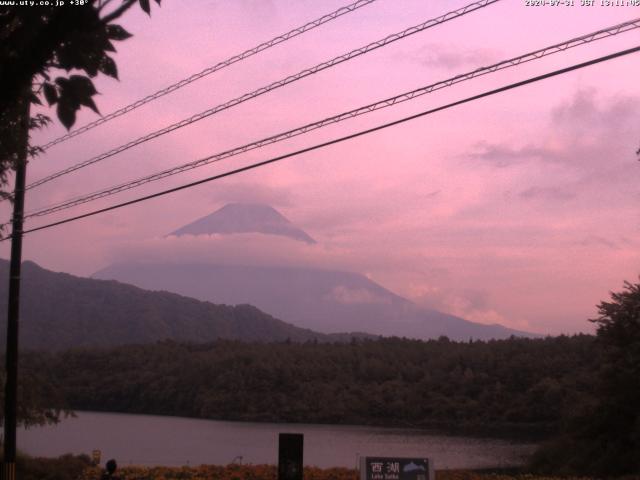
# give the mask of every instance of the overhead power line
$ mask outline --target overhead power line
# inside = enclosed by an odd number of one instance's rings
[[[30,233],[50,228],[118,209],[166,195],[182,190],[254,169],[286,159],[366,135],[447,109],[477,100],[563,74],[640,51],[640,46],[638,46],[577,64],[514,83],[457,101],[394,121],[302,149],[249,165],[169,189],[110,206],[27,230],[22,233]],[[9,239],[11,235],[0,239],[2,241]]]
[[[138,138],[99,155],[59,171],[26,186],[27,191],[57,178],[98,162],[141,144],[235,106],[254,98],[349,60],[435,26],[488,6],[501,0],[480,0],[463,7],[417,25],[400,32],[388,36],[382,39],[301,71],[229,101],[221,104],[176,123]]]
[[[146,104],[171,93],[202,78],[234,64],[313,29],[376,1],[377,0],[359,0],[350,4],[276,37],[218,63],[149,95],[83,126],[49,142],[41,147],[45,150],[55,145],[77,136],[105,123],[132,111]]]
[[[297,136],[320,128],[417,98],[421,96],[474,78],[545,57],[568,49],[635,29],[640,28],[640,18],[609,27],[560,43],[502,61],[486,67],[482,67],[429,85],[333,116],[281,133],[219,153],[127,182],[88,194],[70,199],[27,213],[24,218],[39,217],[44,216],[82,204],[119,193],[155,181],[234,156]]]

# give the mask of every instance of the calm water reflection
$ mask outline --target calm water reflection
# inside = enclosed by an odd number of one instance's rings
[[[518,444],[502,440],[434,435],[412,430],[349,426],[228,422],[169,417],[86,412],[79,412],[76,418],[65,419],[59,425],[18,431],[18,447],[27,453],[39,456],[57,456],[66,453],[89,453],[94,449],[102,450],[102,459],[115,458],[122,464],[155,465],[177,465],[226,464],[241,456],[242,463],[277,464],[277,436],[279,432],[301,433],[305,435],[305,464],[326,467],[339,466],[355,468],[357,455],[412,456],[426,456],[434,459],[436,468],[473,468],[514,465],[522,462],[533,450],[534,444]]]

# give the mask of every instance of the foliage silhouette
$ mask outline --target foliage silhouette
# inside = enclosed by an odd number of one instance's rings
[[[539,450],[534,458],[533,465],[537,470],[571,474],[585,474],[603,476],[640,474],[640,284],[625,283],[623,291],[611,294],[611,302],[602,301],[598,307],[599,317],[591,321],[597,324],[597,335],[593,353],[600,359],[593,368],[594,388],[593,398],[574,414],[561,436]]]
[[[77,112],[83,105],[98,113],[93,97],[97,92],[91,79],[100,73],[117,78],[117,66],[109,53],[116,51],[112,41],[121,41],[131,36],[122,27],[113,23],[139,1],[140,7],[149,14],[150,10],[149,0],[83,0],[81,5],[52,6],[28,5],[0,5],[0,198],[13,198],[10,192],[5,190],[9,172],[40,153],[41,149],[30,144],[30,131],[47,126],[51,119],[42,113],[28,114],[31,105],[42,105],[42,98],[51,106],[56,105],[57,117],[68,130],[75,122]],[[22,397],[18,410],[19,420],[25,423],[49,421],[56,422],[60,412],[57,406],[44,410],[39,402],[44,396],[36,389],[30,391],[28,381],[20,386]],[[45,381],[39,383],[40,387],[50,390],[50,384]],[[67,73],[52,79],[51,71]]]
[[[19,120],[26,104],[42,105],[44,100],[50,107],[55,105],[58,119],[69,130],[75,122],[77,111],[84,106],[98,113],[98,109],[93,99],[97,92],[91,79],[100,73],[118,79],[117,65],[110,55],[116,50],[113,42],[125,40],[131,36],[122,26],[113,23],[137,3],[150,15],[149,0],[122,0],[117,6],[115,0],[85,0],[83,5],[68,6],[0,6],[0,197],[11,198],[10,194],[3,189],[8,180],[8,173],[15,167],[23,148],[23,123]],[[32,116],[29,123],[29,130],[43,127],[51,121],[47,115],[39,113]],[[41,152],[38,147],[28,146],[28,153],[31,158]],[[51,72],[67,72],[53,78]],[[158,5],[162,0],[155,0]]]

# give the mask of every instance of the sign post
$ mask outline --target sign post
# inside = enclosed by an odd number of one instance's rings
[[[424,458],[384,457],[360,457],[360,480],[434,480],[433,463],[430,459]]]
[[[303,480],[303,448],[304,439],[303,434],[287,433],[279,433],[279,440],[278,475],[278,480]]]

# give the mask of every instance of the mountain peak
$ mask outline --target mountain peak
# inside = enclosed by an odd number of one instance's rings
[[[257,203],[231,203],[210,214],[184,226],[168,234],[177,236],[246,233],[258,233],[283,236],[314,245],[316,241],[305,232],[297,227],[271,206]]]

